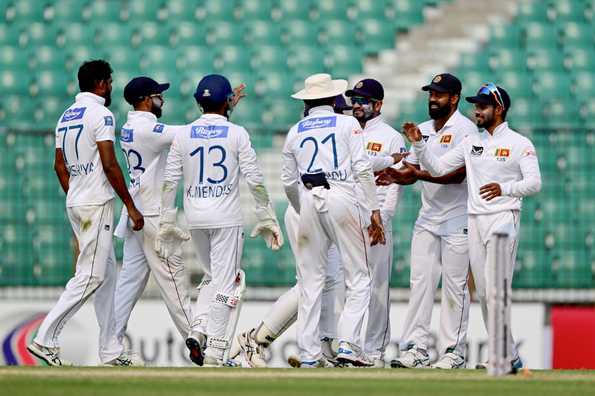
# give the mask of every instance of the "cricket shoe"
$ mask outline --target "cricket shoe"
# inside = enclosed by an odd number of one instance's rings
[[[512,374],[516,374],[519,370],[523,368],[523,363],[520,357],[518,357],[511,361],[511,372]],[[477,364],[476,364],[475,368],[479,370],[486,370],[488,366],[488,362],[482,362]]]
[[[326,337],[321,340],[321,351],[324,358],[329,362],[335,366],[338,364],[336,351],[338,347],[336,340],[331,338]]]
[[[189,357],[192,362],[199,366],[203,366],[204,360],[204,348],[206,344],[206,337],[204,334],[197,331],[191,331],[185,341],[186,346],[189,351]]]
[[[429,367],[430,363],[428,354],[425,351],[416,349],[417,348],[412,348],[408,350],[400,357],[391,361],[391,368],[425,368]]]
[[[373,362],[370,361],[363,353],[360,348],[350,343],[345,341],[340,341],[337,356],[337,360],[340,366],[345,367],[369,367],[373,366]]]
[[[204,361],[202,367],[207,368],[228,368],[241,367],[241,364],[234,359],[229,359],[225,362],[221,359],[211,356],[205,354]]]
[[[26,348],[31,354],[47,363],[48,365],[53,366],[73,366],[73,363],[59,357],[60,350],[56,347],[53,348],[40,345],[34,342],[33,342]]]
[[[449,352],[445,354],[434,364],[430,367],[437,369],[457,369],[465,367],[465,359],[459,355],[453,352]]]
[[[328,362],[324,357],[316,360],[305,360],[298,362],[300,363],[298,367],[296,368],[303,368],[307,369],[316,368],[331,368],[335,367],[332,363]]]
[[[258,344],[254,338],[255,330],[254,328],[249,331],[244,332],[235,337],[239,345],[243,359],[248,365],[251,368],[266,368],[266,362],[264,359],[263,353],[264,351],[262,345]]]
[[[119,367],[142,367],[146,365],[143,360],[135,356],[133,353],[123,352],[121,355],[110,361],[104,363],[104,366]]]

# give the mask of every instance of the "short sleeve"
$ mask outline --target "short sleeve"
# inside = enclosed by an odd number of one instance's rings
[[[95,121],[95,141],[115,141],[115,120],[113,114],[109,111],[101,113]]]

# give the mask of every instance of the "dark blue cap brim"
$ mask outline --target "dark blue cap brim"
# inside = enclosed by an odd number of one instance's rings
[[[162,83],[164,84],[159,84],[157,88],[156,93],[161,93],[165,91],[170,87],[170,83]]]
[[[360,96],[374,99],[375,100],[384,100],[381,98],[377,98],[369,92],[359,89],[356,88],[348,90],[345,92],[345,96],[350,97],[356,96]]]
[[[434,83],[431,83],[431,84],[423,86],[421,89],[424,91],[434,91],[444,93],[451,93],[455,94],[460,92],[453,92],[455,91]]]
[[[489,105],[497,105],[496,101],[490,96],[486,95],[477,95],[475,96],[467,97],[465,98],[467,102],[472,103],[484,104]]]

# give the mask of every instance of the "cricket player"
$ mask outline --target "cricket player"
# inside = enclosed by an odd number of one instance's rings
[[[371,291],[368,309],[368,317],[364,348],[364,352],[369,360],[373,362],[375,367],[381,368],[385,367],[384,354],[386,347],[390,341],[390,294],[389,283],[391,271],[393,254],[392,219],[399,199],[400,187],[397,183],[386,186],[378,186],[376,190],[382,217],[386,242],[369,248],[368,255],[371,279]],[[385,123],[381,115],[381,111],[384,97],[384,89],[379,81],[372,79],[364,79],[356,83],[353,89],[346,91],[346,96],[350,98],[353,106],[353,115],[358,121],[363,131],[364,142],[368,156],[374,158],[389,156],[393,153],[406,153],[406,149],[404,140],[401,134]]]
[[[170,83],[160,84],[149,77],[141,76],[131,80],[124,89],[124,99],[135,108],[128,113],[128,118],[122,129],[120,141],[127,163],[130,180],[129,191],[137,206],[144,214],[145,226],[142,232],[132,232],[129,226],[128,215],[124,207],[115,234],[124,239],[123,265],[118,278],[115,297],[116,334],[119,340],[123,339],[131,312],[146,286],[150,273],[152,272],[173,322],[184,339],[189,335],[192,318],[189,295],[185,281],[184,267],[181,255],[173,255],[166,259],[160,258],[154,250],[155,238],[157,234],[161,200],[161,188],[163,184],[163,174],[168,151],[178,130],[184,127],[167,125],[157,122],[161,116],[164,103],[163,92],[169,88]],[[190,351],[191,358],[198,355],[199,351]]]
[[[411,254],[410,296],[407,315],[401,340],[402,356],[392,362],[393,367],[413,368],[429,366],[428,344],[430,340],[430,327],[435,291],[442,275],[442,291],[440,325],[440,357],[433,367],[447,369],[464,367],[466,340],[470,300],[467,282],[469,267],[467,225],[467,189],[464,166],[444,176],[434,177],[426,170],[421,168],[417,158],[413,152],[404,161],[406,165],[403,170],[385,172],[397,176],[395,181],[401,182],[401,177],[421,181],[422,192],[421,196],[422,204],[412,235]],[[428,107],[430,119],[419,126],[428,147],[436,156],[442,156],[457,147],[467,136],[477,134],[478,130],[474,123],[460,113],[458,107],[462,85],[458,78],[448,73],[443,73],[434,77],[430,83],[421,89],[429,92]]]
[[[322,355],[319,328],[321,309],[321,299],[327,268],[327,256],[331,243],[336,244],[343,266],[346,290],[345,306],[341,314],[337,327],[339,342],[337,360],[342,363],[356,365],[365,365],[360,334],[369,300],[370,279],[367,258],[368,241],[361,208],[356,197],[356,183],[361,184],[367,207],[372,210],[371,223],[368,229],[371,244],[384,243],[384,234],[379,206],[377,201],[372,166],[365,152],[361,127],[353,117],[334,113],[332,106],[336,96],[344,92],[347,86],[346,80],[332,80],[329,74],[315,74],[306,79],[304,89],[294,94],[293,98],[303,100],[309,109],[309,115],[290,129],[283,150],[282,180],[289,202],[299,214],[297,253],[296,257],[299,298],[297,339],[300,352],[301,368],[325,367]]]
[[[165,169],[160,222],[160,227],[155,246],[161,257],[169,258],[179,250],[181,241],[189,239],[187,234],[176,226],[175,194],[178,181],[183,176],[184,184],[184,211],[195,249],[204,268],[205,274],[199,288],[199,295],[193,314],[192,331],[187,340],[187,345],[198,345],[201,354],[192,360],[199,363],[204,355],[204,366],[222,366],[227,363],[224,358],[232,340],[241,297],[236,292],[236,279],[240,274],[240,263],[243,246],[243,224],[239,199],[239,178],[243,175],[256,202],[256,215],[258,222],[252,232],[251,237],[262,235],[270,249],[279,250],[283,243],[283,238],[263,180],[263,176],[248,134],[245,129],[228,121],[229,113],[233,110],[234,94],[228,80],[223,76],[214,74],[205,76],[198,85],[194,96],[204,115],[177,133],[171,146]]]
[[[267,367],[263,351],[268,347],[290,327],[297,321],[299,291],[297,284],[277,299],[258,326],[241,333],[235,338],[230,355],[232,359],[242,353],[242,359],[250,367]],[[343,277],[340,259],[336,246],[332,245],[329,250],[327,258],[328,264],[324,288],[322,293],[320,333],[323,358],[332,365],[336,365],[336,323],[343,308],[344,292]],[[291,249],[295,256],[297,252],[297,239],[299,220],[299,215],[290,204],[285,212],[284,221]],[[353,109],[347,104],[342,94],[336,96],[333,106],[334,113],[345,114]],[[299,367],[299,358],[290,357],[289,361],[292,366]],[[304,112],[304,117],[308,115],[310,109],[305,105]]]
[[[507,240],[508,252],[504,258],[508,279],[512,282],[518,244],[522,198],[539,192],[541,188],[541,178],[538,161],[534,146],[530,140],[509,128],[506,117],[511,104],[510,97],[504,89],[488,82],[480,88],[476,96],[466,97],[467,101],[475,105],[476,126],[486,130],[478,134],[471,134],[453,149],[441,156],[436,155],[429,144],[423,140],[423,134],[414,123],[404,123],[404,132],[413,145],[414,151],[421,165],[436,177],[448,174],[464,165],[466,169],[468,189],[468,238],[470,262],[478,296],[481,304],[484,321],[487,326],[488,308],[487,302],[488,284],[486,277],[487,258],[493,255],[494,241],[492,237],[495,232],[505,232],[509,235]],[[508,326],[508,348],[507,355],[511,360],[511,370],[514,371],[522,367],[522,362],[515,347],[510,326]]]
[[[28,347],[29,352],[54,367],[71,364],[61,358],[58,339],[65,324],[80,308],[91,295],[95,294],[94,303],[99,329],[99,356],[102,363],[114,366],[129,366],[135,363],[125,352],[122,344],[114,334],[114,291],[116,283],[116,266],[112,238],[114,196],[112,188],[123,201],[132,222],[132,231],[140,231],[144,226],[143,216],[136,206],[127,189],[125,181],[116,159],[113,144],[115,140],[115,122],[113,114],[108,110],[111,100],[112,81],[110,64],[102,60],[94,60],[83,63],[78,72],[80,92],[71,106],[60,117],[56,129],[55,169],[61,185],[67,195],[66,202],[67,213],[78,242],[80,252],[77,260],[75,274],[69,281],[55,306],[49,312],[42,323],[34,340]]]

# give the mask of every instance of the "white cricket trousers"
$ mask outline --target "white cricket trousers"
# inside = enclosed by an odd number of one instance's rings
[[[518,238],[520,234],[520,211],[504,211],[499,213],[480,215],[469,215],[469,239],[471,268],[473,275],[477,295],[480,301],[484,323],[488,332],[488,304],[487,299],[489,283],[487,267],[488,259],[493,254],[494,244],[492,238],[493,233],[500,230],[506,230],[510,232],[510,236],[507,245],[507,249],[503,258],[505,259],[505,266],[510,283],[512,283],[518,243]],[[508,348],[507,355],[514,361],[518,356],[518,352],[515,346],[510,325],[508,327]]]
[[[233,295],[236,286],[235,281],[239,272],[244,240],[243,226],[208,229],[191,229],[192,241],[199,260],[203,264],[204,275],[202,279],[202,283],[193,313],[193,319],[192,328],[212,338],[227,338],[226,331],[232,308],[223,302]],[[222,358],[223,350],[215,352],[208,348],[205,353],[218,359]],[[226,341],[231,342],[231,337]]]
[[[58,301],[46,316],[39,329],[34,342],[47,347],[59,347],[58,339],[65,324],[80,308],[90,296],[94,294],[94,306],[99,328],[99,356],[102,363],[108,362],[119,356],[123,351],[123,346],[115,336],[114,303],[114,294],[117,272],[112,237],[114,199],[102,205],[70,207],[66,210],[73,230],[78,241],[80,254],[77,259],[75,274],[68,282]]]
[[[118,277],[115,295],[115,303],[116,333],[120,341],[124,337],[129,318],[135,305],[145,289],[150,273],[152,272],[168,311],[177,329],[182,337],[186,338],[190,330],[191,314],[191,305],[182,257],[177,254],[163,261],[157,254],[154,249],[155,238],[158,232],[159,216],[148,216],[144,218],[145,224],[143,230],[137,232],[127,229],[124,240],[123,265]],[[128,217],[124,216],[123,221],[128,222]]]
[[[364,222],[361,216],[360,209],[353,199],[337,189],[326,190],[320,186],[310,190],[304,190],[300,196],[301,206],[298,234],[297,265],[297,275],[299,295],[299,304],[297,326],[297,340],[301,361],[320,359],[321,355],[321,347],[319,327],[321,314],[321,303],[327,269],[327,259],[328,251],[332,243],[336,244],[343,266],[345,285],[345,304],[340,316],[337,328],[337,338],[341,341],[346,341],[362,348],[361,333],[364,316],[368,306],[370,297],[370,277],[367,259],[367,236],[364,232]]]
[[[440,354],[444,354],[448,350],[464,357],[466,352],[466,341],[468,325],[470,298],[467,283],[469,270],[468,239],[462,228],[458,231],[446,236],[437,235],[416,224],[413,231],[411,250],[410,296],[408,304],[408,310],[401,339],[401,349],[405,350],[411,347],[427,350],[430,346],[430,327],[435,293],[442,274],[442,291],[440,321],[439,348]]]
[[[370,300],[368,308],[368,317],[364,350],[370,359],[382,359],[386,348],[390,341],[391,336],[390,329],[390,290],[389,286],[393,256],[392,218],[383,213],[383,221],[385,233],[386,244],[369,247],[368,254],[371,276],[371,285]]]

